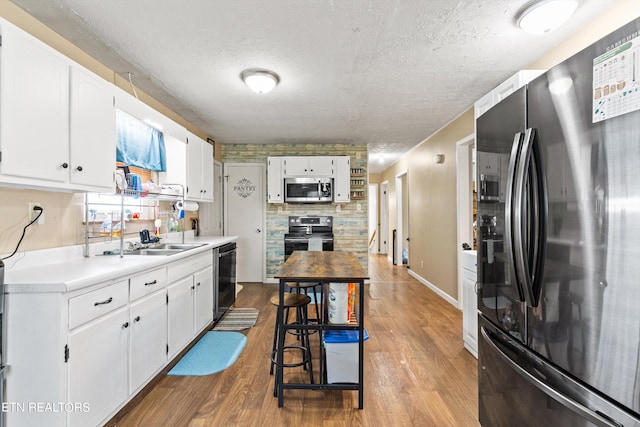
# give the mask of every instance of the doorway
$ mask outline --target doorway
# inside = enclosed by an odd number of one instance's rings
[[[408,172],[404,171],[396,176],[396,207],[397,212],[396,223],[396,239],[395,246],[396,256],[394,261],[396,265],[406,264],[409,269],[409,245],[410,241],[409,234],[409,208],[408,185]]]
[[[378,184],[370,184],[369,187],[368,201],[369,205],[369,253],[378,253],[379,249],[378,240],[379,242],[378,217]]]
[[[388,185],[388,181],[383,181],[380,186],[380,230],[379,228],[380,236],[379,240],[380,244],[380,250],[379,248],[381,254],[388,254],[388,234],[389,232],[388,227],[389,208],[388,191],[387,193]]]
[[[463,300],[463,276],[461,254],[463,243],[467,243],[475,250],[473,226],[475,221],[473,201],[473,190],[475,183],[475,163],[474,154],[475,138],[474,134],[470,134],[456,143],[456,162],[457,178],[456,182],[457,196],[457,246],[458,296],[458,304],[460,305]]]
[[[265,164],[257,163],[232,163],[224,165],[224,236],[238,236],[237,245],[237,282],[263,282],[266,272],[265,257],[265,237],[263,232],[265,221],[265,195],[264,186]]]

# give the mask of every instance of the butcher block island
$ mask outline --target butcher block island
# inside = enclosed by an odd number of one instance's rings
[[[363,391],[364,307],[364,281],[368,276],[356,257],[351,252],[295,251],[285,262],[275,276],[279,281],[279,295],[278,318],[281,322],[278,326],[278,341],[276,375],[278,406],[283,407],[283,393],[285,389],[348,390],[357,390],[359,394],[359,408],[363,409]],[[288,329],[304,329],[324,331],[335,330],[354,330],[358,332],[358,383],[328,384],[325,380],[324,363],[320,363],[320,381],[312,384],[306,384],[284,383],[283,358],[283,351]],[[285,323],[283,302],[285,289],[292,281],[304,285],[317,283],[322,286],[323,303],[321,318],[317,324],[312,323],[303,325]],[[354,283],[358,290],[354,307],[355,319],[347,319],[346,323],[330,323],[329,318],[329,287],[333,284],[347,284]],[[324,361],[325,353],[320,345],[320,360]]]
[[[193,238],[191,249],[165,256],[82,256],[82,247],[70,247],[30,252],[7,266],[6,279],[6,425],[14,427],[29,426],[99,426],[104,424],[212,324],[216,281],[217,250],[221,245],[235,241],[236,237]]]

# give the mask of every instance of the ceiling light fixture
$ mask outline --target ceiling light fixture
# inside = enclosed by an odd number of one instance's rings
[[[260,94],[267,93],[274,89],[279,82],[279,76],[274,72],[264,69],[248,69],[243,71],[240,75],[245,84],[253,91]]]
[[[537,0],[527,4],[518,14],[516,18],[516,22],[519,27],[530,34],[544,34],[553,30],[559,27],[566,22],[576,9],[578,5],[578,0]]]

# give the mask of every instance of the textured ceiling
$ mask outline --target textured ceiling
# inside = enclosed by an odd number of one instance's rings
[[[474,101],[529,64],[613,4],[614,0],[583,0],[567,26],[542,36],[529,36],[515,27],[514,18],[527,0],[97,0],[11,0],[15,4],[124,77],[131,71],[133,83],[221,143],[342,143],[369,144],[369,172],[381,172],[403,154],[473,105]],[[281,82],[272,93],[261,95],[251,93],[238,76],[245,68],[267,68],[280,74]]]

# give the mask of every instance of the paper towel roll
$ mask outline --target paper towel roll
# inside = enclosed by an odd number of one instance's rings
[[[322,238],[316,237],[310,237],[308,243],[308,251],[322,251],[323,249]]]
[[[329,304],[328,308],[329,322],[336,324],[343,324],[348,322],[348,283],[329,283]]]

